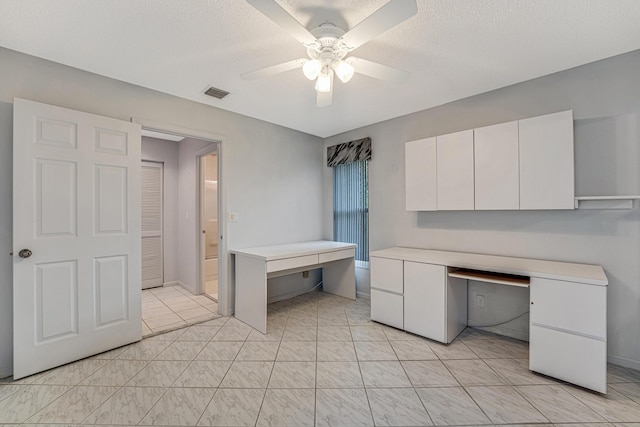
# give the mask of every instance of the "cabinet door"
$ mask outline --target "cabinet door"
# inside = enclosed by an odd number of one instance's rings
[[[437,137],[437,210],[474,210],[474,164],[473,129]]]
[[[475,203],[475,210],[519,210],[519,169],[518,146],[518,122],[515,121],[486,127],[474,129]]]
[[[602,339],[606,339],[606,294],[607,286],[601,286],[593,285],[531,277],[530,292],[531,307],[530,318],[532,324],[554,328]]]
[[[403,293],[403,260],[375,257],[371,257],[370,264],[370,280],[371,288],[399,294]]]
[[[520,209],[574,209],[574,162],[573,119],[572,110],[519,121],[519,153],[520,175]]]
[[[404,330],[441,342],[445,342],[445,302],[446,272],[444,266],[412,262],[404,261],[404,270],[405,287],[404,292]]]
[[[405,169],[406,211],[432,211],[437,209],[436,188],[436,137],[409,142],[405,144]]]

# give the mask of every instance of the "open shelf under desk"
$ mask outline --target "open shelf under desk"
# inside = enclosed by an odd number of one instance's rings
[[[526,276],[522,276],[507,274],[483,271],[465,269],[459,268],[461,269],[453,269],[448,272],[448,276],[458,278],[484,282],[520,287],[529,287],[530,282],[530,278]]]

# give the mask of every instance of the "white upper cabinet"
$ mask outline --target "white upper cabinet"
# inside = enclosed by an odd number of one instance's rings
[[[518,143],[518,122],[514,121],[501,124],[474,129],[475,187],[475,210],[519,210],[519,166]]]
[[[411,211],[430,211],[437,209],[436,188],[436,137],[424,139],[405,143],[405,166],[406,210]]]
[[[536,210],[547,209],[574,209],[574,154],[573,131],[573,111],[566,111],[527,119],[519,120],[519,154],[520,176],[520,209]]]
[[[474,210],[474,153],[473,130],[464,131],[436,137],[437,142],[437,210]]]

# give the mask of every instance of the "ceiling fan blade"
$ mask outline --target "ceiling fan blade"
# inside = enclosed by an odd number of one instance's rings
[[[277,3],[273,0],[247,0],[247,2],[267,17],[287,31],[294,37],[301,42],[307,44],[312,44],[316,42],[316,38],[301,24]]]
[[[350,49],[354,49],[362,45],[404,21],[417,13],[417,7],[416,0],[391,0],[342,36],[342,42]]]
[[[353,66],[356,72],[373,78],[398,84],[406,82],[410,76],[409,72],[401,70],[361,58],[353,57],[348,57],[347,62]]]
[[[242,74],[241,78],[245,80],[252,80],[269,76],[281,73],[292,70],[297,68],[301,68],[308,59],[301,58],[271,66],[260,69],[250,72]]]
[[[332,90],[328,91],[330,92],[317,92],[317,107],[324,107],[328,106],[332,104]]]

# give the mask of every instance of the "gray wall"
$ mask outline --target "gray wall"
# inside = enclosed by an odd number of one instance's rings
[[[178,143],[171,141],[142,136],[142,160],[154,161],[163,163],[163,233],[164,283],[179,282],[178,236]]]
[[[615,57],[352,131],[326,139],[325,146],[370,136],[373,141],[373,157],[370,164],[370,246],[373,251],[395,245],[516,256],[603,265],[609,279],[608,300],[608,354],[611,362],[640,369],[640,209],[617,211],[604,210],[492,212],[405,212],[404,207],[404,142],[481,126],[570,109],[574,109],[576,195],[603,195],[640,194],[640,130],[640,50]],[[515,314],[499,307],[521,306],[526,296],[510,296],[503,292],[490,292],[484,305],[497,309],[474,314],[476,322],[487,324],[506,319]],[[332,185],[331,169],[324,167],[325,237],[331,237]],[[368,293],[368,283],[359,283],[359,292]],[[470,293],[478,291],[472,283]]]
[[[318,161],[322,148],[322,140],[313,136],[236,114],[12,51],[0,47],[0,163],[0,250],[0,378],[11,373],[12,359],[12,267],[9,253],[12,248],[11,236],[12,164],[12,105],[14,96],[128,121],[132,117],[143,118],[152,122],[220,135],[222,142],[222,183],[226,197],[225,204],[240,215],[240,221],[229,226],[225,235],[228,248],[253,246],[318,239],[322,236],[322,170]]]

